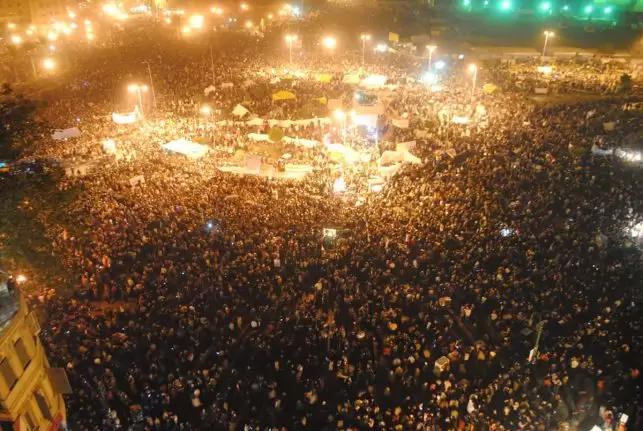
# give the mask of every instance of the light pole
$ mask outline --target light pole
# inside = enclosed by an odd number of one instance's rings
[[[211,116],[212,111],[211,107],[207,105],[203,105],[205,106],[201,107],[200,111],[204,116],[206,119],[206,126],[210,125],[209,124],[210,114]]]
[[[555,35],[554,32],[550,31],[546,31],[544,32],[545,38],[543,49],[543,53],[542,56],[545,57],[546,55],[546,51],[549,38],[554,36]]]
[[[472,79],[471,99],[471,103],[473,103],[475,89],[477,78],[477,73],[478,69],[477,65],[473,64],[472,63],[469,67],[469,71],[473,74]]]
[[[297,35],[291,34],[287,35],[286,35],[285,39],[289,46],[289,61],[291,65],[292,63],[292,50],[293,42],[297,40]]]
[[[362,42],[362,65],[366,64],[365,63],[365,50],[366,42],[371,40],[371,35],[369,34],[362,34],[360,37],[360,38]]]
[[[437,47],[434,45],[427,45],[426,47],[428,50],[428,65],[429,71],[431,71],[432,63],[432,59],[433,53]]]
[[[148,61],[143,62],[147,65],[148,75],[149,75],[151,90],[152,90],[153,104],[155,108],[157,104],[155,92],[155,89],[152,76],[150,62]]]
[[[148,91],[148,86],[144,85],[133,84],[128,87],[128,91],[132,93],[137,93],[138,95],[139,102],[139,106],[142,116],[144,113],[143,108],[142,97],[142,93]]]
[[[354,117],[353,116],[355,115],[355,111],[351,111],[348,115],[346,112],[339,110],[334,110],[334,115],[337,120],[342,121],[343,127],[343,145],[346,145],[347,127],[347,120],[348,116]]]

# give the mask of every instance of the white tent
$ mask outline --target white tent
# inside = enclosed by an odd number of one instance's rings
[[[172,141],[166,144],[162,145],[165,150],[182,154],[190,158],[197,159],[203,157],[208,151],[208,147],[204,145],[199,144],[189,141],[185,139],[180,139],[178,140]]]

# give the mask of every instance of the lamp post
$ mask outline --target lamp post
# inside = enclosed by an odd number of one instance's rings
[[[291,65],[292,63],[292,52],[293,42],[297,40],[297,35],[291,34],[287,35],[286,35],[285,39],[289,46],[289,61]]]
[[[144,85],[133,84],[128,87],[128,91],[132,93],[138,93],[139,106],[142,116],[144,113],[143,108],[142,97],[142,93],[148,91],[148,86]]]
[[[433,53],[436,49],[437,47],[434,45],[427,45],[426,47],[428,51],[428,67],[430,72],[432,65],[432,59]]]
[[[554,36],[555,35],[554,32],[550,31],[546,31],[544,32],[545,38],[543,49],[543,53],[542,56],[545,57],[546,55],[546,51],[549,38]]]
[[[346,112],[339,110],[335,110],[334,115],[337,120],[342,121],[343,127],[343,131],[342,136],[343,134],[343,144],[346,145],[347,125],[347,120],[348,116],[354,117],[356,111],[352,111],[347,114]]]
[[[155,92],[155,89],[152,76],[150,62],[145,60],[144,64],[146,64],[150,81],[150,85],[152,92],[153,101],[153,105],[155,108],[157,104]]]
[[[209,120],[212,112],[212,108],[210,106],[206,105],[203,105],[205,106],[201,107],[200,111],[204,116],[206,119],[206,126],[210,125],[209,124]]]
[[[477,78],[477,73],[478,69],[477,65],[473,64],[472,63],[469,67],[469,71],[473,74],[472,79],[471,99],[471,103],[473,103],[473,101],[475,89]]]
[[[371,40],[371,35],[369,34],[362,34],[360,37],[360,38],[362,42],[362,65],[366,64],[365,63],[365,50],[366,42]]]

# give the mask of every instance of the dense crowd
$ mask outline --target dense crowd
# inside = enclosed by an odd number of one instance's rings
[[[513,91],[474,94],[474,108],[469,102],[470,78],[456,61],[437,92],[415,82],[423,60],[388,54],[370,58],[362,73],[386,74],[395,88],[386,92],[386,110],[378,125],[379,140],[369,144],[375,156],[368,163],[338,161],[321,145],[311,148],[279,144],[299,162],[311,164],[315,170],[300,182],[219,172],[222,163],[233,163],[241,150],[271,159],[269,144],[253,148],[247,133],[268,131],[268,127],[229,122],[231,108],[244,100],[252,113],[268,118],[295,120],[311,113],[310,103],[321,97],[352,103],[354,87],[341,81],[344,72],[360,69],[359,55],[296,55],[298,69],[335,75],[329,84],[309,78],[276,83],[273,71],[291,68],[267,41],[229,39],[215,46],[213,65],[203,45],[142,36],[86,56],[64,89],[51,90],[42,115],[57,127],[79,126],[83,136],[64,141],[44,140],[32,154],[93,167],[83,175],[61,178],[58,188],[78,190],[75,199],[39,216],[54,253],[75,280],[71,296],[59,295],[46,302],[50,322],[42,334],[52,364],[65,367],[75,392],[67,398],[69,428],[83,430],[147,429],[152,430],[548,430],[571,425],[586,430],[596,423],[615,430],[620,413],[627,413],[632,430],[642,425],[641,253],[627,245],[627,228],[643,214],[640,171],[611,157],[600,157],[573,149],[617,145],[636,128],[636,113],[619,100],[539,106]],[[146,118],[136,125],[114,126],[109,113],[133,104],[113,99],[129,81],[146,82],[146,65],[139,64],[142,51],[153,72],[157,106],[145,98]],[[379,170],[374,161],[382,152],[414,139],[411,151],[423,163],[405,164],[380,193],[369,193],[366,183]],[[320,121],[285,129],[284,134],[317,141],[342,142],[342,125]],[[212,149],[198,161],[162,151],[159,145],[175,138],[199,139]],[[500,87],[514,79],[504,65],[481,64],[479,85],[493,81]],[[296,103],[274,104],[269,95],[287,86],[298,95]],[[363,151],[368,139],[351,130],[347,144]],[[127,159],[104,154],[104,140],[112,139]],[[342,175],[351,193],[335,195],[329,186]],[[203,95],[215,69],[215,86],[230,82],[234,86]],[[214,107],[216,119],[203,118],[198,109],[205,103]],[[615,132],[602,131],[607,120],[619,123]],[[452,123],[453,115],[468,115],[468,124]],[[409,127],[392,127],[393,119],[409,119]],[[145,183],[131,186],[128,179],[141,175]],[[324,228],[336,229],[336,238],[324,233]],[[529,355],[539,337],[537,353]]]

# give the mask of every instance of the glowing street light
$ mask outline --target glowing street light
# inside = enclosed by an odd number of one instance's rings
[[[253,28],[253,22],[250,20],[248,20],[247,22],[246,20],[245,26],[248,30],[249,29]]]
[[[209,105],[205,105],[200,108],[201,115],[202,113],[205,118],[206,118],[206,126],[209,122],[209,120],[212,113],[212,109]]]
[[[11,42],[16,45],[19,45],[23,42],[22,37],[21,37],[17,35],[12,35],[11,38]]]
[[[324,37],[322,41],[323,44],[327,49],[332,50],[336,47],[337,42],[335,38],[334,37],[326,36],[328,37]]]
[[[555,36],[554,32],[550,31],[545,31],[543,34],[545,35],[545,39],[543,49],[543,57],[547,56],[546,55],[546,51],[549,38]]]
[[[16,282],[19,283],[23,283],[28,279],[23,275],[18,275],[16,278]]]
[[[248,4],[244,3],[241,3],[240,5],[240,9],[244,11],[250,10],[249,9],[249,8]]]
[[[427,45],[426,48],[427,48],[429,57],[428,62],[428,66],[429,70],[431,70],[432,64],[432,57],[433,53],[437,48],[437,46],[433,45]]]
[[[56,64],[54,60],[51,58],[45,58],[43,62],[43,66],[45,70],[52,70],[56,68]]]
[[[192,28],[189,26],[184,26],[182,30],[182,31],[184,34],[188,34],[192,32]]]
[[[507,11],[507,10],[511,9],[511,1],[509,0],[503,0],[501,4],[501,8],[503,11]]]
[[[7,24],[7,28],[11,30],[15,29],[16,28],[16,24],[11,22]]]
[[[545,12],[550,12],[552,8],[551,3],[547,1],[547,2],[542,3],[540,6],[541,10],[542,10]]]
[[[365,50],[366,42],[371,40],[371,35],[369,34],[362,34],[360,37],[360,38],[362,42],[362,64],[365,64]]]
[[[473,75],[472,78],[471,102],[472,103],[474,102],[473,101],[475,89],[477,78],[478,67],[474,64],[471,64],[468,69]]]
[[[56,32],[52,31],[50,31],[47,36],[48,40],[51,41],[56,41],[58,38],[58,34]]]
[[[133,84],[128,86],[128,91],[131,93],[137,93],[138,95],[139,105],[141,113],[141,115],[143,115],[143,111],[142,94],[143,93],[148,91],[148,86],[144,85]]]
[[[585,7],[584,10],[585,13],[589,14],[593,11],[593,7],[590,5],[589,5]]]
[[[195,29],[199,29],[203,27],[204,21],[204,17],[201,15],[192,15],[189,19],[189,26]]]
[[[102,11],[107,15],[114,16],[119,14],[120,13],[118,8],[115,4],[111,3],[109,3],[102,6]]]
[[[86,38],[90,41],[95,39],[95,35],[93,33],[89,32],[88,32],[86,36]]]
[[[289,61],[291,65],[292,63],[292,50],[293,42],[297,40],[297,35],[291,34],[285,36],[285,39],[289,46]]]
[[[609,6],[604,8],[604,13],[606,14],[610,14],[612,11],[613,10],[612,7]]]

